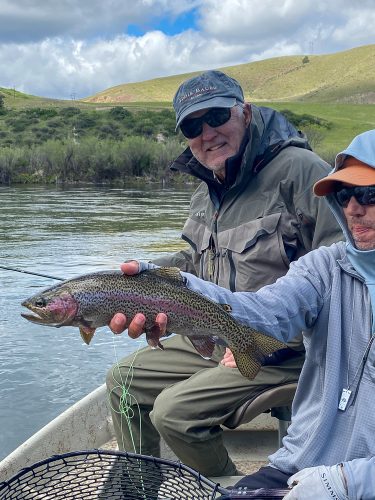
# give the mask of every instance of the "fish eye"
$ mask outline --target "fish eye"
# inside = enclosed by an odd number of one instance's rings
[[[45,298],[41,297],[37,299],[36,298],[35,305],[37,307],[45,307],[47,303]]]

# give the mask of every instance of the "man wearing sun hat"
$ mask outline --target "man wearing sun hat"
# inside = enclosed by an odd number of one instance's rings
[[[250,326],[285,342],[291,340],[302,330],[306,347],[306,359],[302,370],[292,408],[292,421],[282,447],[269,458],[269,464],[253,474],[243,478],[235,485],[249,490],[260,488],[292,488],[284,500],[375,500],[375,252],[375,129],[358,135],[346,149],[337,155],[334,172],[314,184],[314,193],[319,197],[324,197],[335,217],[343,229],[346,241],[315,249],[292,264],[288,272],[275,283],[254,292],[232,292],[183,272],[188,288],[207,296],[216,302],[230,304],[234,317]],[[133,262],[122,266],[123,273],[132,274],[151,266],[143,263]],[[133,339],[141,334],[139,326],[133,321],[129,327],[129,334]],[[158,320],[165,330],[166,322],[159,313]]]
[[[343,237],[339,227],[324,201],[312,196],[312,185],[330,172],[330,167],[311,150],[305,137],[281,114],[269,108],[259,107],[245,102],[242,89],[236,80],[219,71],[208,71],[183,82],[176,92],[173,103],[176,114],[176,126],[186,138],[188,147],[172,164],[172,169],[189,174],[202,181],[192,197],[189,217],[184,227],[182,237],[189,245],[189,249],[155,260],[157,265],[177,267],[234,291],[254,291],[284,275],[292,261],[323,244],[327,245]],[[284,349],[269,357],[255,379],[250,381],[242,376],[234,363],[232,352],[217,344],[210,359],[203,359],[186,337],[174,336],[162,341],[163,351],[146,348],[122,360],[109,371],[107,379],[116,436],[120,449],[160,456],[160,435],[182,462],[209,476],[234,475],[238,472],[224,445],[221,425],[243,402],[268,387],[297,380],[304,360],[302,338],[295,339]],[[119,411],[123,391],[121,380],[128,380],[131,372],[131,384],[129,388],[131,420]],[[110,324],[112,330],[118,333],[125,329],[124,317],[119,313]],[[144,324],[139,316],[141,330]]]

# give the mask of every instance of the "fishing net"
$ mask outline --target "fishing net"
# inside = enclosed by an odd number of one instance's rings
[[[22,470],[8,481],[0,484],[0,499],[41,500],[75,499],[150,500],[213,499],[228,491],[202,476],[194,470],[178,462],[124,452],[92,450],[57,455]]]
[[[132,453],[104,450],[88,450],[57,455],[23,469],[9,480],[0,484],[0,500],[56,500],[60,499],[123,500],[195,500],[251,498],[256,499],[282,499],[286,492],[285,490],[269,490],[263,489],[248,491],[246,489],[228,490],[202,476],[196,471],[181,463]]]

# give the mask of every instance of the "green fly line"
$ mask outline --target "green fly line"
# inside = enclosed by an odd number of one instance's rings
[[[109,399],[110,406],[112,411],[121,415],[121,434],[123,440],[123,426],[125,421],[126,423],[128,432],[131,440],[134,453],[142,454],[142,446],[141,442],[142,430],[141,413],[139,404],[134,395],[133,396],[130,392],[131,385],[134,374],[134,363],[141,346],[142,342],[139,340],[137,349],[133,353],[133,358],[124,379],[120,370],[120,366],[117,354],[115,336],[113,336],[113,345],[115,357],[115,363],[112,369],[112,375],[113,379],[117,385],[112,388],[111,392],[116,391],[120,392],[119,405],[118,409],[112,406]],[[137,449],[134,436],[132,431],[131,422],[135,417],[134,406],[137,409],[139,418],[139,441],[138,446],[139,452]],[[145,489],[145,484],[142,473],[141,461],[139,461],[139,466],[140,480],[142,487],[142,491],[139,492],[145,500],[147,500]],[[117,379],[115,375],[115,370],[117,371],[120,380]],[[124,442],[122,440],[122,448],[125,449]],[[138,490],[137,486],[133,484],[136,490]],[[130,480],[131,479],[131,475],[128,470]]]
[[[112,370],[112,376],[117,385],[113,390],[118,390],[121,394],[119,400],[119,406],[118,410],[112,407],[111,406],[112,411],[118,413],[123,417],[121,420],[121,434],[123,434],[123,422],[126,422],[133,448],[134,453],[142,453],[141,437],[142,429],[140,407],[134,395],[131,394],[130,390],[132,381],[134,374],[134,363],[141,346],[141,342],[139,342],[138,348],[134,351],[132,360],[128,370],[124,379],[121,372],[116,349],[115,339],[113,337],[113,342],[116,362]],[[138,452],[131,426],[131,421],[135,416],[134,405],[138,411],[139,417],[139,435]],[[114,374],[115,369],[118,374],[120,379],[119,381]],[[122,442],[122,447],[125,448],[123,440]]]

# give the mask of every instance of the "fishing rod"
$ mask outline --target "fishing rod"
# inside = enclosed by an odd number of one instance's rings
[[[27,274],[43,277],[56,280],[64,281],[64,279],[59,277],[49,275],[33,272],[20,269],[11,267],[3,266],[5,265],[0,265],[0,268],[11,271]]]

